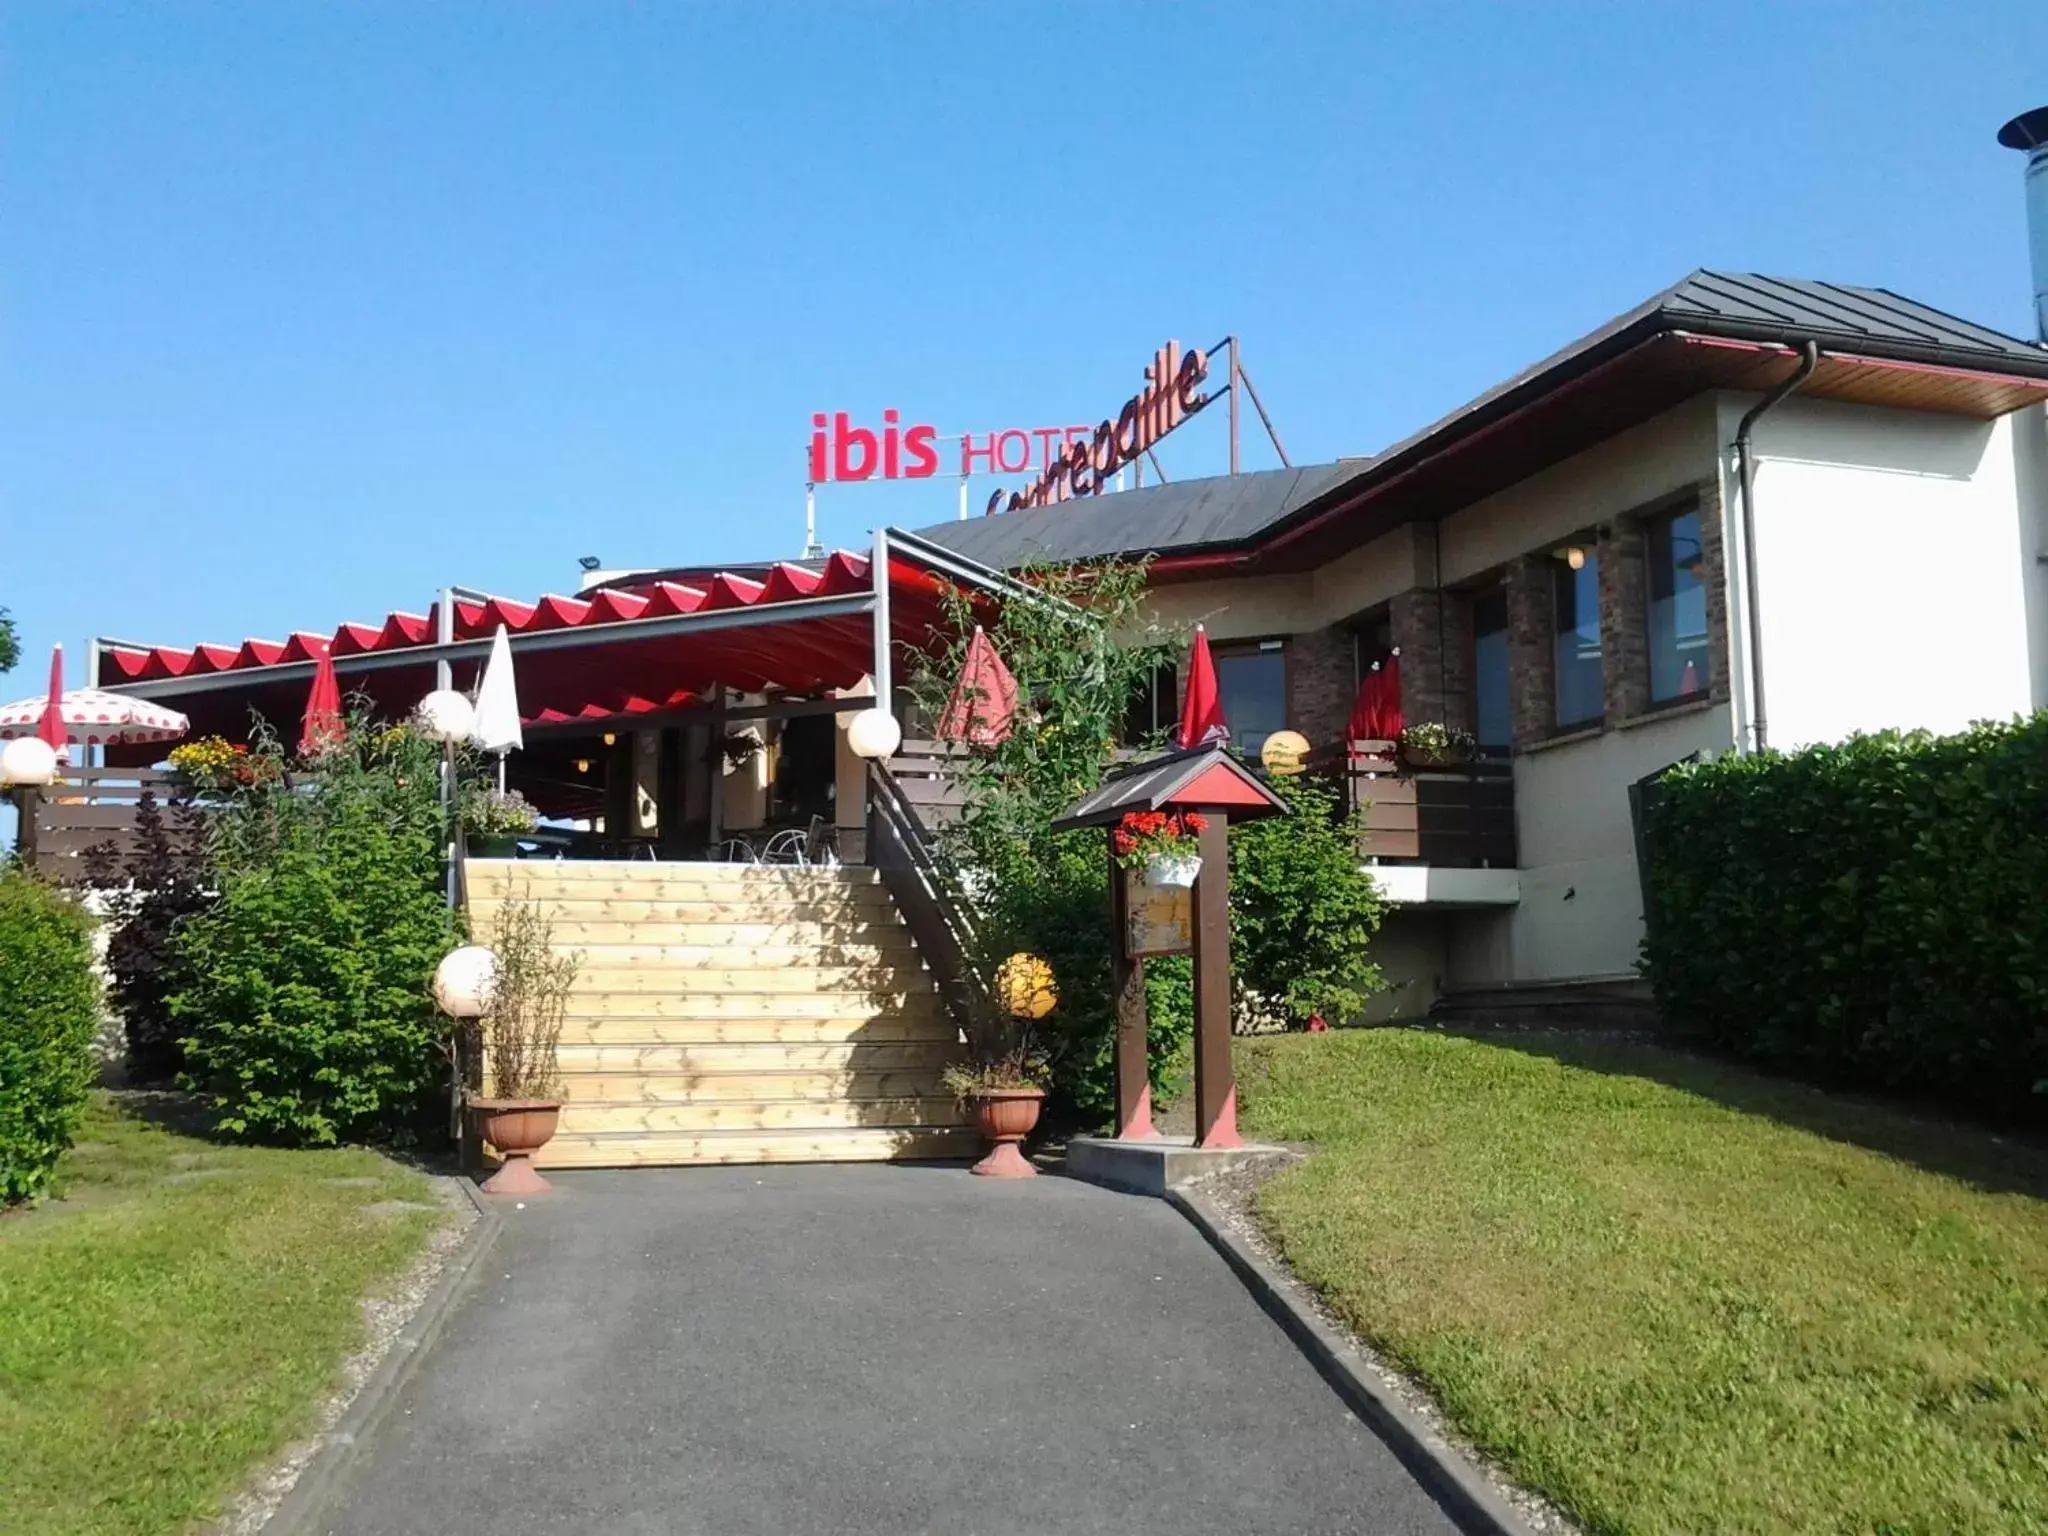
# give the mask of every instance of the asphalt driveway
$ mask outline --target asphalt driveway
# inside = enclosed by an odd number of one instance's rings
[[[577,1533],[1163,1533],[1449,1532],[1456,1528],[1381,1442],[1351,1414],[1183,1218],[1164,1204],[1051,1177],[1006,1184],[939,1167],[843,1166],[556,1174],[559,1193],[515,1211],[469,1292],[341,1481],[318,1527],[339,1536]]]

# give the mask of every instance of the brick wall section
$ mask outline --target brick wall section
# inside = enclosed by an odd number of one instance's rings
[[[1554,733],[1555,708],[1552,561],[1547,554],[1525,556],[1510,563],[1504,576],[1507,603],[1511,710],[1515,748],[1520,751]]]
[[[1446,708],[1443,657],[1445,634],[1440,626],[1442,593],[1429,589],[1415,588],[1396,595],[1390,602],[1391,639],[1399,651],[1402,715],[1407,724],[1444,721]]]
[[[1623,515],[1601,531],[1598,542],[1600,618],[1604,717],[1613,723],[1642,714],[1649,705],[1646,536],[1641,518]]]
[[[1442,598],[1443,628],[1443,686],[1445,697],[1445,723],[1469,732],[1475,728],[1473,652],[1473,609],[1471,597],[1466,593],[1446,592]]]
[[[1728,585],[1729,577],[1725,556],[1724,524],[1720,477],[1716,477],[1700,482],[1698,490],[1710,656],[1713,668],[1709,692],[1715,702],[1727,703],[1731,696],[1731,645],[1729,625]]]
[[[1343,742],[1356,692],[1354,635],[1347,629],[1333,626],[1292,635],[1287,642],[1286,661],[1287,692],[1286,715],[1290,727],[1306,737],[1312,750],[1336,749]]]

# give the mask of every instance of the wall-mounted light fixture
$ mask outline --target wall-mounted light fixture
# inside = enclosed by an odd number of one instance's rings
[[[1572,544],[1553,551],[1554,556],[1567,564],[1570,569],[1577,571],[1584,568],[1588,554],[1583,546]]]
[[[580,774],[587,774],[590,769],[590,760],[586,758],[580,758],[575,761],[576,771]]]

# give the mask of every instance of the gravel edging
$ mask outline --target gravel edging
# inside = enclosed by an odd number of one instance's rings
[[[1490,1536],[1582,1536],[1583,1528],[1543,1496],[1515,1483],[1504,1471],[1456,1434],[1423,1387],[1387,1362],[1354,1334],[1288,1269],[1251,1213],[1257,1188],[1301,1154],[1289,1158],[1214,1176],[1168,1191],[1166,1200],[1185,1215],[1351,1408],[1425,1481],[1462,1529]]]
[[[457,1218],[431,1236],[423,1252],[391,1286],[361,1302],[368,1336],[363,1346],[343,1363],[340,1385],[318,1408],[313,1429],[254,1477],[215,1526],[216,1536],[290,1536],[311,1526],[338,1474],[409,1376],[504,1224],[465,1178],[434,1177],[435,1192]]]

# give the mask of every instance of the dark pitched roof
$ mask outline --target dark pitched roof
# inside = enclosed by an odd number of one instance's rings
[[[1120,554],[1161,553],[1240,544],[1351,479],[1366,461],[1343,462],[1175,482],[1096,498],[951,522],[920,530],[918,535],[981,563],[1008,569],[1034,562],[1073,562]]]
[[[1700,270],[1376,455],[1328,464],[1187,481],[922,529],[921,536],[995,568],[1013,568],[1035,560],[1070,561],[1124,554],[1243,550],[1323,503],[1334,503],[1480,425],[1662,334],[1685,333],[1757,343],[1792,345],[1812,338],[1829,354],[1917,363],[2027,379],[2048,379],[2048,348],[1997,332],[1882,289]]]

